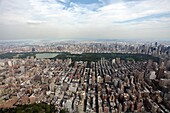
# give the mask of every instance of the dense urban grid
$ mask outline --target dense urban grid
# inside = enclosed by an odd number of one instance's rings
[[[38,43],[31,44],[27,42],[6,42],[0,43],[0,55],[16,53],[16,55],[12,58],[0,58],[0,108],[4,109],[9,108],[14,108],[19,105],[25,105],[39,103],[44,103],[55,106],[55,112],[59,113],[64,110],[70,113],[117,113],[134,112],[138,113],[141,112],[145,113],[149,112],[154,113],[169,113],[170,103],[170,46],[156,43],[137,43],[133,44],[132,42],[87,42],[84,41],[80,42],[45,42],[40,44]],[[118,57],[109,59],[102,56],[99,61],[92,61],[76,60],[69,56],[65,59],[55,57],[61,53],[59,52],[69,52],[74,55],[85,53],[96,53],[95,55],[102,53],[125,53],[122,55],[134,54],[147,55],[151,55],[159,58],[159,61],[155,61],[151,59],[138,60],[131,58],[123,59]],[[18,56],[29,52],[33,53],[38,52],[32,56],[28,55],[25,59]],[[57,52],[57,54],[53,53],[40,53],[43,52]]]

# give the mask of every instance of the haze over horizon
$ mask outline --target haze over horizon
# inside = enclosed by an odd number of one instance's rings
[[[150,40],[154,38],[159,40],[170,39],[170,0],[0,0],[0,40],[30,39],[49,39],[47,38],[56,39],[84,39],[94,37],[94,39],[112,39],[110,38],[117,39],[150,39]]]

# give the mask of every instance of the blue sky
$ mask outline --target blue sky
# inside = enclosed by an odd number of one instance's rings
[[[59,39],[63,38],[64,39],[79,38],[81,39],[93,37],[95,38],[111,38],[122,39],[126,38],[143,39],[170,39],[170,0],[0,0],[0,39],[45,39],[52,38]]]

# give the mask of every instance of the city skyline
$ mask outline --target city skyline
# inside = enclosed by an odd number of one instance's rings
[[[130,41],[116,42],[108,40],[90,41],[64,41],[60,42],[50,41],[46,41],[46,40],[33,43],[29,41],[13,41],[1,41],[0,46],[0,113],[10,113],[23,112],[27,113],[38,112],[53,113],[51,112],[62,113],[138,113],[170,113],[170,46],[163,43],[156,42],[154,43],[141,43]]]
[[[0,31],[1,29],[0,38],[1,40],[30,39],[68,39],[84,39],[88,38],[101,39],[130,39],[156,39],[160,40],[169,39],[170,33],[170,0],[156,0],[158,1],[150,0],[90,0],[7,0],[0,0]]]

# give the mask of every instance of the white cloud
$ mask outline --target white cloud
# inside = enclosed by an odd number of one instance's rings
[[[71,0],[58,0],[64,3],[67,3]]]
[[[42,24],[47,22],[43,21],[38,21],[34,20],[31,20],[27,21],[27,24],[36,25]]]
[[[155,27],[159,31],[160,29],[160,34],[170,36],[167,32],[169,30],[168,26],[170,26],[170,17],[163,16],[161,17],[157,17],[149,19],[147,18],[142,20],[134,20],[143,17],[147,17],[153,15],[161,14],[165,13],[170,14],[170,0],[143,0],[137,1],[125,2],[125,0],[118,0],[110,2],[108,1],[100,3],[87,4],[73,3],[68,4],[69,0],[60,0],[60,2],[56,0],[2,0],[0,10],[0,29],[3,29],[4,25],[7,30],[7,26],[14,25],[20,25],[20,27],[24,26],[22,31],[27,33],[24,34],[29,34],[28,30],[30,25],[41,25],[41,27],[35,28],[39,29],[38,31],[34,31],[33,35],[38,37],[42,37],[42,34],[39,33],[41,29],[43,31],[44,31],[43,35],[46,36],[45,33],[52,37],[65,37],[69,38],[78,37],[96,37],[94,38],[103,37],[117,37],[115,38],[123,37],[127,37],[128,33],[132,37],[139,37],[138,33],[144,33],[143,37],[148,37],[152,35],[161,36],[153,34]],[[67,5],[62,4],[61,1],[64,3],[67,3]],[[122,22],[127,21],[127,24]],[[129,19],[132,21],[128,23]],[[57,29],[57,35],[55,34]]]

